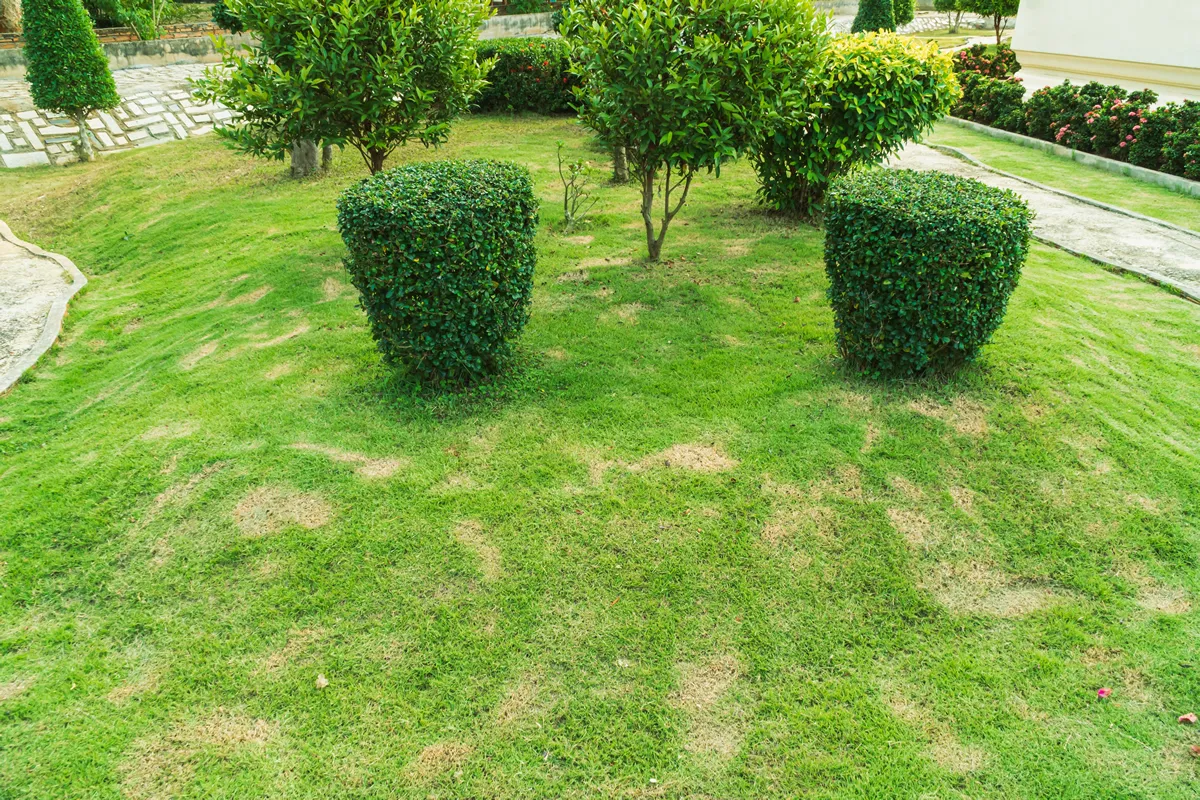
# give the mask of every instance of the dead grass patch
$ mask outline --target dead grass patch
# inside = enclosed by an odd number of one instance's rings
[[[293,365],[289,362],[284,362],[274,366],[264,374],[265,379],[269,381],[274,381],[291,373],[294,369]]]
[[[274,674],[293,662],[314,644],[324,637],[326,633],[323,628],[307,628],[289,631],[285,645],[267,655],[253,672],[253,675],[269,675]]]
[[[432,744],[424,748],[408,766],[407,771],[412,777],[425,781],[459,768],[469,759],[474,749],[465,743],[447,741]]]
[[[0,702],[8,701],[14,699],[24,693],[33,682],[31,678],[20,678],[15,680],[0,684]]]
[[[967,487],[953,486],[948,490],[954,505],[958,509],[969,516],[973,516],[975,511],[974,498],[974,492]]]
[[[594,241],[594,236],[590,235],[578,235],[576,236],[563,237],[562,241],[569,244],[584,246],[589,245]]]
[[[950,406],[944,406],[928,397],[910,402],[908,408],[915,413],[942,421],[962,436],[981,437],[987,434],[988,430],[986,421],[987,409],[979,403],[960,397],[954,399]]]
[[[211,341],[203,344],[182,358],[179,363],[180,368],[185,371],[189,371],[195,368],[199,362],[215,353],[220,345],[217,341]]]
[[[145,516],[139,521],[138,528],[143,529],[156,519],[163,509],[171,505],[184,505],[189,502],[199,486],[210,477],[225,467],[226,462],[216,462],[205,467],[199,472],[193,475],[181,484],[176,484],[164,490],[155,497]]]
[[[704,473],[717,473],[737,468],[739,461],[723,454],[717,447],[695,444],[677,444],[657,453],[646,457],[628,468],[632,471],[643,471],[659,466],[683,469]]]
[[[590,280],[590,276],[586,269],[579,269],[560,274],[555,280],[559,283],[583,283]]]
[[[830,497],[838,497],[849,500],[860,501],[864,499],[861,478],[861,471],[858,466],[851,464],[840,464],[833,474],[813,484],[809,493],[812,500],[818,502]]]
[[[256,303],[272,291],[273,287],[267,285],[228,300],[225,305],[231,307]]]
[[[460,544],[473,552],[479,560],[481,573],[486,581],[491,582],[498,580],[502,575],[501,556],[500,552],[489,540],[481,524],[474,520],[465,520],[458,523],[454,530],[454,537]]]
[[[341,450],[337,448],[309,443],[294,443],[288,448],[308,452],[316,453],[338,463],[350,464],[356,466],[355,473],[361,477],[369,479],[385,478],[390,477],[410,463],[408,459],[398,458],[373,458],[362,454]]]
[[[1185,614],[1191,611],[1192,605],[1188,593],[1180,588],[1157,585],[1149,585],[1139,589],[1136,601],[1139,606],[1148,611],[1171,615]]]
[[[881,435],[879,430],[874,423],[868,422],[865,429],[863,443],[859,452],[865,454],[870,452],[877,443]]]
[[[680,678],[678,688],[669,697],[670,704],[688,716],[689,730],[685,747],[689,752],[726,760],[733,757],[740,748],[743,736],[741,721],[741,710],[728,694],[742,674],[742,668],[738,659],[731,655],[722,655],[702,664],[685,663],[677,666]]]
[[[315,529],[326,524],[333,514],[330,506],[317,494],[300,492],[285,486],[262,486],[250,491],[233,510],[234,521],[244,534],[251,537],[259,537],[275,533],[289,525],[295,524],[308,529]]]
[[[924,576],[921,582],[923,588],[931,592],[937,601],[953,614],[964,615],[980,615],[1008,618],[1024,616],[1053,606],[1063,601],[1063,597],[1047,587],[1021,582],[985,564],[973,562],[965,565],[945,563],[938,564]]]
[[[333,301],[339,299],[347,289],[346,285],[341,281],[336,278],[331,276],[326,278],[322,284],[321,291],[322,298],[320,302],[324,303]]]
[[[114,687],[106,696],[107,701],[118,706],[124,705],[132,699],[140,698],[157,690],[159,683],[159,676],[157,672],[147,671],[126,682]]]
[[[563,361],[568,359],[568,354],[564,349],[555,347],[545,350],[544,352],[546,356],[554,360]]]
[[[164,439],[171,439],[184,438],[194,433],[198,426],[192,421],[178,421],[161,424],[151,428],[142,434],[140,438],[144,441],[152,441]]]
[[[887,514],[895,529],[904,536],[907,543],[914,548],[924,548],[931,540],[931,527],[928,519],[919,513],[911,510],[898,508],[887,508]]]
[[[889,682],[883,685],[880,690],[885,703],[894,716],[911,728],[915,729],[926,743],[926,752],[931,759],[942,768],[955,773],[963,774],[978,771],[986,762],[986,752],[979,747],[962,743],[947,723],[937,717],[930,708],[920,701],[913,698],[912,694],[897,684]]]
[[[636,302],[618,306],[614,310],[616,317],[623,323],[633,325],[638,324],[638,317],[640,313],[649,310],[649,307],[641,303]]]
[[[497,724],[503,727],[515,725],[530,715],[534,710],[540,691],[540,682],[535,674],[526,674],[511,688],[496,710],[495,716]]]
[[[179,724],[163,735],[144,738],[135,743],[123,764],[122,790],[125,796],[139,800],[156,800],[179,796],[193,779],[197,765],[210,756],[228,760],[239,752],[263,748],[277,736],[279,729],[278,723],[241,716],[219,708],[214,714],[195,722]]]
[[[630,257],[598,257],[585,259],[578,262],[578,266],[582,269],[587,269],[606,266],[626,266],[632,263]]]
[[[302,322],[295,328],[289,332],[265,341],[253,342],[251,346],[259,349],[263,349],[277,346],[300,336],[308,332],[311,328],[307,322]]]

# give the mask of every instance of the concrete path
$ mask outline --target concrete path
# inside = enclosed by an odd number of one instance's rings
[[[923,171],[940,171],[976,179],[990,185],[1013,190],[1022,195],[1036,212],[1035,236],[1040,240],[1116,269],[1140,275],[1154,282],[1172,287],[1200,303],[1200,234],[1163,222],[1082,198],[973,163],[923,145],[913,143],[890,162],[890,166]]]
[[[48,253],[15,237],[6,224],[0,221],[0,394],[6,392],[17,380],[55,341],[60,331],[68,300],[86,283],[86,279],[70,261],[62,256]]]

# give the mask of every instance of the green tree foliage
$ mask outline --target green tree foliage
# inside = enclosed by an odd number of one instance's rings
[[[824,64],[806,83],[803,105],[809,111],[765,138],[752,156],[760,182],[760,196],[777,210],[810,217],[819,212],[827,187],[835,178],[859,166],[878,163],[900,150],[906,142],[924,133],[952,108],[960,93],[949,56],[939,54],[936,45],[920,43],[891,33],[837,38],[829,50]]]
[[[446,141],[452,122],[465,111],[482,86],[490,61],[480,65],[476,59],[477,31],[490,13],[486,0],[228,0],[227,5],[258,40],[244,49],[221,43],[222,64],[197,81],[198,96],[241,112],[241,123],[218,130],[237,150],[281,160],[298,140],[355,148],[373,173],[379,172],[391,151],[414,139],[430,147]]]
[[[161,34],[163,24],[178,12],[178,7],[174,0],[84,0],[84,6],[98,27],[128,27],[133,29],[141,40],[150,40],[158,38]]]
[[[219,0],[213,5],[212,12],[212,20],[214,24],[220,28],[235,34],[242,32],[244,29],[241,19],[238,15],[232,12],[223,0]]]
[[[992,19],[996,36],[997,45],[1002,43],[1003,35],[1007,28],[1008,21],[1019,13],[1020,0],[961,0],[961,4],[966,11]]]
[[[894,31],[896,27],[894,5],[893,0],[861,0],[857,14],[851,28],[853,33],[881,31]]]
[[[943,371],[974,359],[1002,322],[1009,298],[1015,289],[1028,252],[1033,215],[1019,195],[975,181],[941,173],[878,169],[856,174],[836,183],[828,195],[825,256],[839,350],[851,365],[874,377],[915,377],[930,371]]]
[[[580,0],[565,19],[582,84],[579,117],[610,147],[625,147],[629,167],[642,189],[642,213],[650,261],[657,261],[670,223],[685,203],[694,176],[701,171],[719,171],[722,164],[738,157],[784,118],[795,113],[810,71],[816,66],[825,40],[824,19],[816,15],[809,4],[786,0],[632,0],[615,6],[602,0]],[[656,229],[656,198],[661,202]]]
[[[72,117],[79,129],[78,149],[81,161],[90,161],[95,157],[87,131],[86,118],[93,111],[114,108],[120,101],[106,57],[80,0],[24,0],[24,31],[27,74],[33,100],[37,107]]]
[[[894,22],[897,28],[910,23],[915,19],[916,12],[917,0],[893,0],[893,12]]]
[[[502,369],[512,356],[512,342],[529,320],[536,252],[538,205],[528,171],[512,163],[492,161],[442,161],[404,166],[379,174],[347,190],[338,201],[338,225],[349,252],[345,265],[362,299],[374,337],[387,363],[405,367],[418,378],[434,385],[456,388],[471,385]]]

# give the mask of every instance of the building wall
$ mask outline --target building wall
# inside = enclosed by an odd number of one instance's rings
[[[1094,79],[1125,84],[1132,88],[1148,87],[1200,98],[1200,0],[1023,0],[1013,46],[1022,64],[1029,69],[1081,79]]]

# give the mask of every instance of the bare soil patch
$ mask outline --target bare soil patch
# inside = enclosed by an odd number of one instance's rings
[[[316,529],[326,524],[333,514],[330,506],[317,494],[300,492],[284,486],[263,486],[250,491],[233,510],[234,521],[246,536],[257,537],[272,534],[294,523],[308,529]]]

